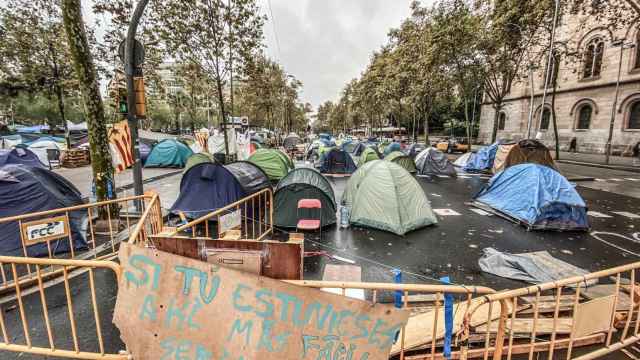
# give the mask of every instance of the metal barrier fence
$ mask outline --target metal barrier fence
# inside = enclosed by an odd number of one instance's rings
[[[178,227],[166,236],[173,236],[181,232],[189,231],[191,236],[196,236],[199,234],[207,238],[211,237],[212,233],[216,235],[216,238],[221,238],[226,229],[227,223],[230,223],[229,227],[240,228],[240,239],[262,240],[266,238],[269,234],[273,234],[273,193],[271,189],[264,189],[242,199]],[[209,229],[212,226],[211,221],[215,221],[213,225],[216,229]]]
[[[96,359],[121,360],[130,358],[128,354],[110,353],[106,350],[103,332],[112,323],[109,319],[103,323],[103,315],[111,309],[100,308],[96,290],[98,286],[95,278],[99,276],[113,276],[118,280],[121,275],[120,265],[112,261],[88,260],[43,259],[0,256],[0,261],[11,269],[12,274],[15,278],[21,267],[33,267],[36,282],[26,287],[19,282],[13,282],[14,299],[2,299],[0,307],[0,350],[76,359]],[[46,287],[42,268],[59,268],[62,274],[61,282],[64,288],[64,296],[58,293],[61,288],[57,289]],[[83,318],[81,323],[77,321],[79,314],[85,314],[89,305],[93,313]],[[75,277],[72,282],[70,274],[81,270],[87,277]],[[61,321],[60,310],[66,308],[66,321]],[[51,306],[50,304],[61,298],[63,306]],[[34,327],[35,322],[43,324],[44,329]],[[60,309],[54,314],[49,310],[54,308]],[[83,289],[85,294],[80,294],[76,289]],[[94,340],[87,344],[83,343],[88,339]],[[78,303],[86,306],[74,307]],[[101,305],[105,299],[100,298]]]
[[[135,196],[44,211],[16,216],[0,218],[0,223],[20,236],[20,243],[14,252],[27,258],[32,257],[54,259],[59,258],[81,260],[93,259],[100,260],[113,258],[116,254],[119,243],[130,238],[139,224],[137,220],[139,214],[133,213],[137,203],[147,213],[150,204],[157,204],[153,213],[149,214],[146,223],[162,224],[162,217],[159,208],[158,194],[148,193],[140,196]],[[22,284],[35,282],[36,277],[34,267],[29,264],[13,274],[8,265],[0,261],[0,294],[14,286],[14,279],[18,279]],[[62,275],[61,271],[51,268],[41,267],[42,276],[47,279]],[[86,239],[86,246],[78,246],[80,236]]]

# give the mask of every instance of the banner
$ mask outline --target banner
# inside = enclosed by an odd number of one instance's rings
[[[120,250],[120,262],[124,268],[119,287],[114,316],[114,322],[120,330],[122,338],[135,359],[227,360],[272,359],[346,359],[357,360],[387,359],[391,346],[397,339],[399,331],[408,319],[409,311],[396,309],[388,305],[376,304],[332,294],[315,289],[292,285],[284,282],[162,252],[123,243]]]
[[[113,166],[117,173],[125,170],[134,163],[131,151],[131,137],[128,122],[125,120],[114,124],[109,131],[109,140]]]

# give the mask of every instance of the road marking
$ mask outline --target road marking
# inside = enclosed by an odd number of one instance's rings
[[[491,214],[481,209],[473,208],[469,210],[479,215],[486,216],[492,215]]]
[[[463,175],[458,175],[457,177],[461,179],[469,179],[470,177],[471,176]]]
[[[437,177],[444,178],[448,178],[451,176],[445,175],[439,175],[438,173]]]
[[[640,179],[634,178],[625,178],[625,180],[627,180],[637,182],[635,181],[640,181]]]
[[[605,182],[606,180],[605,179],[595,178],[594,180],[597,182]]]
[[[619,211],[621,212],[612,212],[612,213],[623,216],[628,218],[635,219],[640,219],[640,215],[624,211]]]
[[[617,178],[610,178],[607,180],[611,181],[620,182],[625,180],[618,178]]]
[[[442,195],[434,193],[431,193],[432,196],[438,197],[442,197]]]
[[[441,216],[460,216],[461,214],[451,209],[432,209],[435,213]]]
[[[590,216],[598,218],[612,218],[612,216],[602,213],[595,211],[589,211],[586,213]]]

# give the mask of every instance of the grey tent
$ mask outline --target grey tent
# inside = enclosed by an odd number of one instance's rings
[[[330,183],[323,175],[316,170],[311,168],[297,168],[286,175],[278,184],[275,191],[274,204],[274,222],[275,226],[280,227],[295,228],[298,220],[297,215],[297,204],[300,199],[319,199],[322,205],[321,216],[321,226],[336,224],[336,205],[334,193]],[[309,218],[313,218],[317,219],[317,210],[309,210],[304,214]]]
[[[457,175],[454,165],[452,164],[444,153],[432,147],[431,147],[424,150],[418,154],[415,160],[418,173],[422,175],[447,175],[455,178]]]
[[[350,223],[356,225],[379,229],[402,235],[422,227],[435,224],[437,219],[423,190],[413,176],[401,166],[389,161],[381,160],[374,160],[365,164],[352,175],[343,194],[342,203],[346,206],[351,208],[350,215]]]

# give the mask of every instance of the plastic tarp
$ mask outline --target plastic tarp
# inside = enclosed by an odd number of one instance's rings
[[[28,145],[28,149],[35,153],[39,160],[44,164],[48,164],[47,149],[53,149],[62,150],[63,146],[57,142],[52,140],[43,138],[35,141]]]
[[[454,166],[464,168],[467,164],[467,163],[473,154],[474,153],[468,152],[458,157],[453,163]]]
[[[69,182],[61,176],[51,171],[37,167],[29,167],[22,165],[6,165],[0,168],[0,218],[78,205],[83,203],[80,192]],[[0,255],[9,256],[24,256],[18,222],[0,223]],[[73,211],[69,214],[74,250],[86,249],[87,245],[86,237],[88,220],[86,211]],[[52,253],[65,253],[70,251],[70,243],[68,238],[50,241]],[[35,257],[48,255],[48,250],[46,242],[27,247],[27,255]]]
[[[472,172],[480,172],[492,169],[497,150],[500,144],[497,142],[493,144],[482,148],[476,153],[472,154],[464,168],[465,171]]]
[[[278,181],[284,177],[293,167],[292,161],[288,157],[287,155],[275,149],[258,149],[249,157],[248,161],[254,164],[264,171],[271,181]]]
[[[279,182],[275,190],[274,207],[274,221],[276,226],[280,227],[295,228],[298,220],[298,214],[304,214],[305,218],[321,219],[322,226],[330,225],[336,223],[336,205],[334,192],[328,180],[320,173],[314,169],[308,168],[297,168],[291,172]],[[316,199],[320,200],[322,206],[321,210],[301,210],[298,213],[297,204],[300,199]]]
[[[321,161],[320,172],[330,174],[351,174],[356,171],[357,168],[351,156],[347,152],[334,148],[323,157]]]
[[[180,184],[180,194],[171,208],[171,212],[175,214],[182,212],[189,218],[196,218],[221,208],[252,194],[254,189],[258,189],[270,186],[264,174],[259,175],[256,181],[261,182],[262,187],[255,185],[249,185],[246,179],[242,178],[243,175],[237,178],[235,174],[239,171],[232,171],[226,166],[215,163],[201,163],[194,166],[185,173],[182,178]],[[246,183],[246,187],[242,186],[241,181]]]
[[[190,168],[198,164],[203,163],[210,162],[210,163],[214,162],[214,160],[213,156],[207,153],[195,153],[188,158],[186,163],[184,172],[186,173]]]
[[[36,167],[45,168],[44,164],[40,161],[36,154],[31,151],[27,148],[15,148],[11,150],[0,150],[0,167],[5,165],[12,164],[20,164],[28,166]]]
[[[506,159],[512,149],[516,144],[514,143],[508,143],[506,144],[502,144],[498,146],[493,164],[492,171],[494,174],[499,172],[503,170],[505,166]]]
[[[411,173],[416,173],[416,166],[413,159],[407,155],[399,151],[395,151],[385,156],[384,160],[393,162],[403,167],[403,168]]]
[[[37,125],[33,126],[29,126],[17,127],[16,130],[19,133],[42,133],[45,131],[51,130],[50,129],[48,125]]]
[[[453,165],[445,154],[435,148],[431,147],[422,151],[416,156],[415,161],[418,173],[422,175],[447,175],[452,177],[456,177],[457,173]]]
[[[212,154],[225,153],[225,144],[224,133],[219,131],[215,130],[213,134],[209,136],[207,144],[208,152]],[[235,129],[226,129],[228,141],[229,154],[234,154],[238,151],[237,147],[236,134]]]
[[[536,284],[551,282],[575,276],[584,276],[589,272],[580,268],[553,257],[546,251],[518,254],[503,253],[492,248],[485,248],[483,251],[483,256],[479,259],[478,263],[482,271],[502,277],[526,282]]]
[[[376,150],[370,147],[367,147],[362,153],[359,158],[358,163],[358,167],[362,167],[365,163],[376,160],[379,160],[380,158]]]
[[[585,231],[589,229],[586,204],[569,181],[557,171],[545,166],[534,164],[522,164],[507,168],[494,176],[475,198],[475,202],[481,207],[485,207],[494,211],[522,224],[531,229],[552,230],[580,230]]]
[[[423,190],[413,176],[402,167],[389,161],[378,160],[367,163],[354,173],[347,184],[342,197],[342,204],[350,208],[350,224],[374,228],[402,235],[414,230],[437,223],[437,219]]]
[[[145,167],[171,167],[180,168],[184,167],[188,159],[193,153],[191,149],[181,142],[173,139],[165,139],[154,146],[145,163]]]

